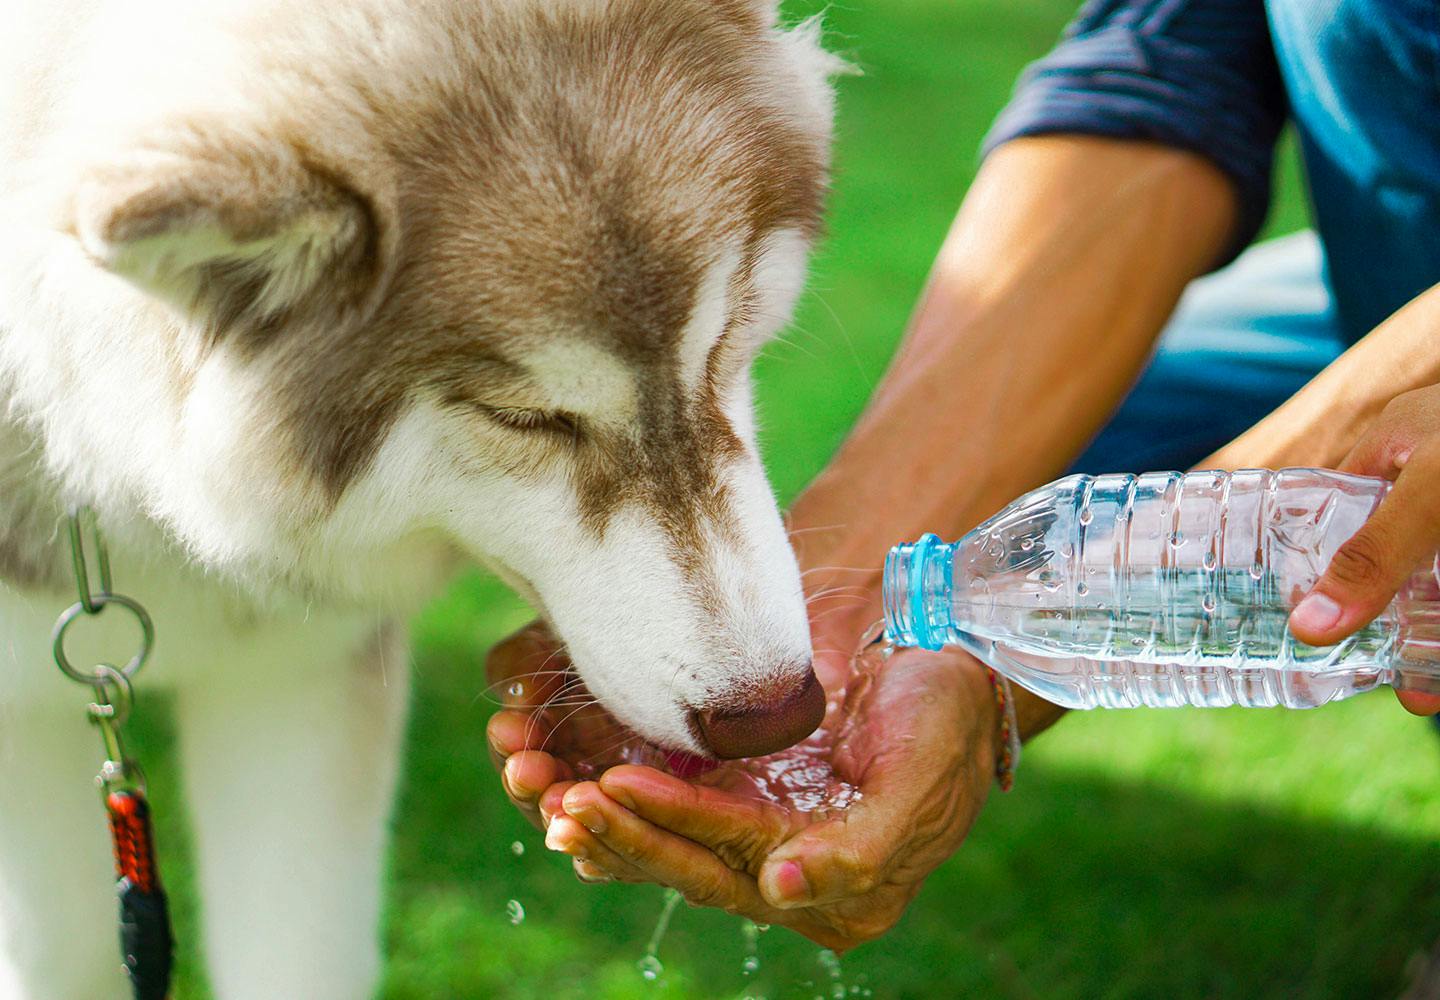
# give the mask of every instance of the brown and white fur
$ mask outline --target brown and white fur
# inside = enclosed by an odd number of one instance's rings
[[[779,27],[771,0],[13,0],[0,33],[0,737],[0,999],[95,1000],[121,996],[105,835],[91,784],[99,745],[80,715],[86,693],[61,679],[49,660],[48,628],[72,595],[59,526],[68,503],[91,503],[110,539],[117,587],[149,605],[161,638],[140,690],[172,689],[197,852],[208,972],[221,1000],[356,1000],[370,994],[380,965],[376,934],[386,827],[407,703],[405,616],[470,560],[493,569],[544,611],[594,693],[618,716],[656,743],[699,752],[693,711],[772,695],[808,675],[809,643],[798,571],[756,452],[746,368],[755,350],[785,322],[798,293],[825,186],[834,63],[810,26]],[[132,640],[121,622],[104,647],[124,657]]]

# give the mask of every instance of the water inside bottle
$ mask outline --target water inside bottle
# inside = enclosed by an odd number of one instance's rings
[[[1067,708],[1220,705],[1312,707],[1375,687],[1390,679],[1402,633],[1407,655],[1440,635],[1433,606],[1437,575],[1422,571],[1406,592],[1404,630],[1394,609],[1333,648],[1300,644],[1288,631],[1289,610],[1322,574],[1338,546],[1365,522],[1387,484],[1318,470],[1255,471],[1236,473],[1159,473],[1136,476],[1070,477],[1023,497],[956,544],[930,538],[894,551],[886,569],[887,623],[896,639],[934,648],[944,642],[961,644],[1034,692]]]

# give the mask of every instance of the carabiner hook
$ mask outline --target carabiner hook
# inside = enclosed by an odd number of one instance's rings
[[[69,516],[68,527],[72,553],[72,562],[79,595],[79,602],[87,614],[97,614],[104,605],[104,598],[112,594],[111,575],[107,549],[99,532],[94,512],[87,506],[73,508]],[[100,586],[98,592],[91,591],[84,537],[87,526],[95,556]]]

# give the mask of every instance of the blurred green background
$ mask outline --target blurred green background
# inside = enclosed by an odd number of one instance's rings
[[[1094,713],[1073,716],[1027,751],[1014,793],[994,796],[963,850],[933,876],[904,921],[886,938],[844,957],[841,975],[849,991],[883,997],[1368,997],[1400,994],[1408,960],[1440,937],[1440,740],[1386,694],[1303,713],[1252,711]],[[659,953],[666,970],[658,984],[644,981],[635,968],[662,904],[658,887],[584,887],[507,806],[486,761],[482,657],[492,643],[529,615],[498,583],[468,579],[421,617],[414,635],[415,705],[392,857],[385,937],[389,959],[382,996],[391,999],[830,997],[835,984],[813,945],[779,928],[760,936],[761,971],[746,977],[740,922],[722,913],[680,909]],[[827,8],[828,41],[865,71],[842,81],[832,227],[795,326],[758,365],[759,407],[767,458],[781,499],[791,499],[832,453],[882,372],[976,163],[977,144],[1023,65],[1054,43],[1074,0],[894,0]],[[173,813],[161,833],[179,909],[182,998],[206,996],[197,965],[184,832]],[[1286,153],[1269,233],[1304,226],[1304,196],[1292,155]],[[157,802],[177,796],[171,769],[155,774]],[[141,735],[158,752],[170,739],[160,718]],[[794,18],[821,9],[811,0],[786,5]],[[523,903],[526,919],[512,926],[506,902]]]

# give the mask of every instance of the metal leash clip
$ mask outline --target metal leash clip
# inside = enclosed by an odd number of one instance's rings
[[[143,771],[126,751],[121,732],[134,707],[133,679],[148,659],[155,639],[151,617],[137,601],[112,591],[109,557],[92,512],[86,507],[71,512],[68,526],[79,599],[58,617],[52,633],[53,653],[57,667],[69,679],[92,688],[96,699],[87,706],[87,716],[100,732],[106,756],[97,780],[108,814],[117,871],[122,955],[136,1000],[163,1000],[168,995],[173,959],[173,942],[166,899],[155,862],[153,836]],[[140,648],[122,668],[102,662],[87,672],[77,669],[65,653],[65,639],[70,626],[79,618],[97,616],[113,605],[126,610],[140,626]],[[99,590],[92,590],[85,543],[88,532],[98,572]]]

